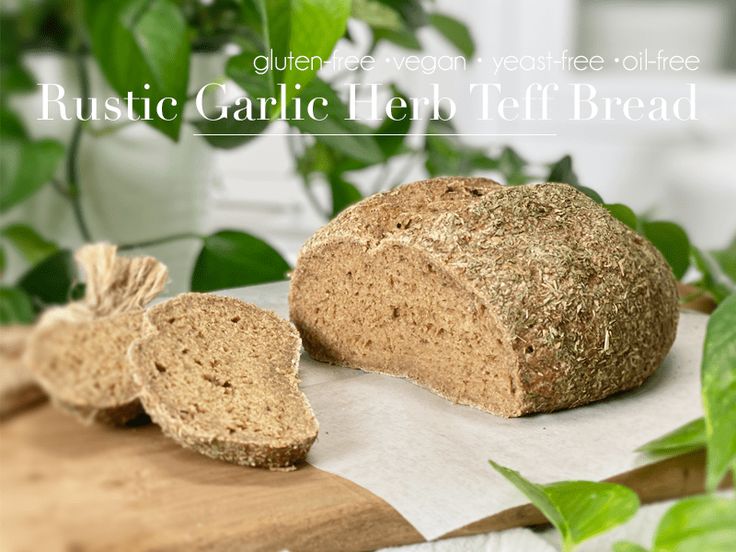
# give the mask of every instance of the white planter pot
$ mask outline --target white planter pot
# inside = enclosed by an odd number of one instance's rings
[[[210,191],[216,179],[213,150],[200,138],[193,136],[191,126],[183,124],[179,142],[175,143],[145,123],[134,123],[102,136],[84,133],[80,149],[78,167],[83,210],[93,239],[119,243],[138,243],[178,233],[201,233],[205,230],[210,202]],[[83,243],[69,203],[48,186],[10,212],[8,219],[30,223],[45,236],[67,247],[75,247]],[[171,282],[168,291],[173,293],[188,289],[193,264],[201,245],[198,240],[184,240],[139,250],[159,258],[170,268]],[[52,82],[64,85],[67,99],[79,95],[76,69],[70,59],[54,55],[33,55],[26,61],[38,82]],[[60,121],[39,121],[41,106],[40,92],[17,99],[15,103],[31,133],[38,137],[56,137],[68,146],[74,122]],[[219,54],[193,57],[190,80],[192,89],[219,77],[223,70],[223,59]],[[96,64],[89,62],[92,95],[103,98],[115,95],[103,79]],[[96,128],[119,123],[97,122]],[[64,182],[65,174],[62,166],[58,175]]]

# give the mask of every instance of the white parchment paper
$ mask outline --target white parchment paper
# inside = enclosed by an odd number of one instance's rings
[[[300,367],[304,389],[320,422],[320,434],[307,459],[312,465],[355,482],[387,501],[429,540],[513,506],[529,502],[486,463],[489,458],[517,470],[531,480],[541,483],[564,479],[601,480],[636,467],[647,460],[633,451],[636,447],[703,414],[699,396],[699,365],[707,317],[699,314],[682,313],[676,343],[662,366],[642,387],[598,403],[557,413],[506,420],[468,407],[454,405],[432,393],[402,379],[327,366],[303,356]],[[287,315],[287,283],[279,283],[226,292]]]

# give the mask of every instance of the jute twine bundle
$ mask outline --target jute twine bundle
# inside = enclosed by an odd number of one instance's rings
[[[46,310],[38,325],[46,326],[60,321],[71,322],[82,322],[115,315],[142,309],[164,289],[168,279],[167,267],[153,257],[123,257],[117,255],[117,246],[106,243],[97,243],[84,246],[77,250],[75,257],[77,263],[85,275],[86,290],[83,300],[70,303],[65,306]]]

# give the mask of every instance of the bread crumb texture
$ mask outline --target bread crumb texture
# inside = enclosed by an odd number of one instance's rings
[[[317,435],[318,425],[307,399],[299,389],[297,372],[301,341],[294,326],[273,313],[236,299],[205,294],[187,293],[152,308],[145,315],[145,335],[131,346],[129,356],[145,410],[167,435],[183,445],[210,457],[244,465],[276,469],[292,466],[303,459]]]
[[[164,265],[152,257],[118,257],[116,246],[104,243],[85,245],[76,252],[75,258],[86,277],[85,297],[62,307],[51,308],[44,313],[31,334],[23,360],[54,404],[86,423],[99,422],[120,425],[133,421],[143,414],[127,359],[127,351],[133,340],[140,336],[144,308],[163,288],[168,278],[168,272]]]
[[[487,179],[450,177],[419,181],[366,199],[343,212],[319,231],[303,247],[293,274],[289,300],[291,318],[301,333],[306,350],[318,360],[407,378],[453,401],[509,417],[574,407],[641,385],[659,365],[674,341],[678,318],[677,284],[666,261],[651,243],[612,217],[606,210],[569,185],[553,183],[506,187]]]

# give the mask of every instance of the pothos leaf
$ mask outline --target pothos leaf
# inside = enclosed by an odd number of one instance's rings
[[[582,481],[566,481],[543,485],[536,484],[525,479],[520,473],[489,460],[491,466],[519,489],[559,531],[562,537],[563,551],[569,551],[582,542],[596,535],[625,522],[635,514],[639,506],[639,499],[631,489],[615,483]]]
[[[680,500],[665,513],[658,526],[654,539],[653,550],[657,552],[683,552],[687,551],[730,552],[736,549],[736,501],[731,497],[727,498],[715,496],[696,496]]]
[[[641,233],[654,244],[667,261],[671,268],[675,276],[678,280],[682,278],[690,265],[690,244],[688,236],[680,226],[672,222],[666,221],[655,221],[651,222],[645,221],[641,223]]]
[[[704,407],[707,448],[706,477],[706,488],[710,491],[716,489],[726,472],[731,469],[736,473],[736,294],[732,294],[721,303],[711,315],[708,322],[705,339],[701,369],[701,384]]]
[[[290,266],[277,250],[261,239],[244,232],[233,230],[222,230],[205,238],[202,249],[196,261],[191,280],[191,290],[196,291],[210,291],[276,281],[285,279]]]
[[[648,442],[638,448],[637,451],[652,454],[657,454],[678,455],[700,449],[705,447],[706,441],[705,423],[704,418],[699,418],[684,425],[663,436]]]

